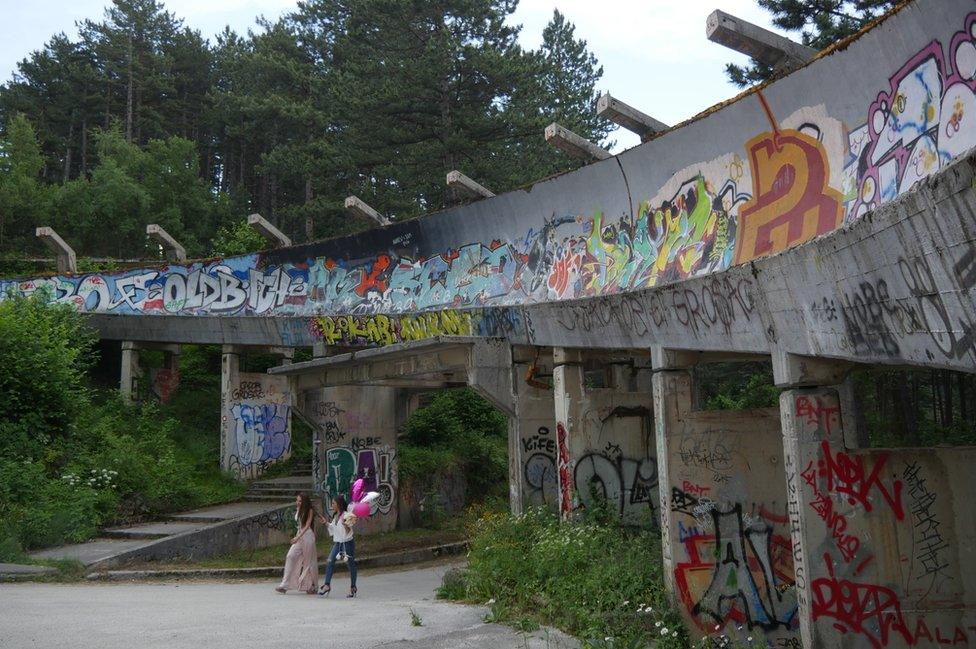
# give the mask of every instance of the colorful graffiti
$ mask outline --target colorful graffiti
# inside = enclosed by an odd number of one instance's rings
[[[325,477],[315,488],[324,495],[327,501],[336,496],[343,495],[348,501],[353,480],[363,477],[365,491],[375,491],[381,495],[374,502],[374,510],[386,515],[395,507],[396,495],[396,451],[388,446],[384,445],[373,448],[365,448],[355,451],[347,447],[336,447],[325,450]]]
[[[239,466],[245,468],[255,465],[265,466],[270,463],[283,458],[290,452],[291,444],[289,425],[289,406],[284,403],[253,404],[239,403],[231,407],[236,448],[235,456]]]
[[[963,29],[945,39],[931,41],[902,64],[851,127],[830,115],[825,105],[799,107],[785,117],[774,115],[761,91],[736,103],[737,116],[755,110],[753,124],[764,124],[714,158],[683,166],[658,186],[639,188],[635,213],[599,205],[538,217],[519,231],[493,233],[490,238],[424,248],[425,232],[440,241],[440,217],[392,227],[388,241],[366,251],[351,250],[347,239],[290,250],[153,269],[0,282],[0,300],[10,292],[28,296],[39,292],[82,311],[112,314],[278,316],[301,318],[304,322],[286,331],[289,338],[307,345],[306,334],[334,344],[378,345],[439,335],[497,335],[509,323],[480,323],[460,310],[597,296],[657,286],[718,271],[775,253],[825,233],[889,201],[976,144],[976,29],[976,12],[967,17]],[[393,316],[427,311],[444,311],[434,318]]]
[[[291,425],[290,394],[285,388],[287,381],[266,375],[241,373],[237,384],[225,394],[222,447],[225,459],[223,465],[236,473],[239,478],[255,478],[273,463],[287,459],[291,454]]]
[[[918,181],[940,169],[952,159],[976,145],[976,130],[972,123],[976,114],[976,45],[974,41],[976,14],[969,14],[963,29],[952,36],[945,51],[942,43],[935,39],[907,61],[890,79],[890,88],[880,92],[868,110],[866,123],[849,133],[849,153],[844,185],[847,200],[851,200],[847,217],[853,219],[911,189]]]
[[[701,507],[701,500],[681,490],[672,489],[671,511],[698,517],[705,515],[704,525],[686,525],[678,521],[679,540],[688,559],[675,564],[676,587],[683,604],[703,631],[712,632],[717,625],[724,626],[730,622],[753,629],[758,628],[768,632],[779,630],[795,631],[798,627],[796,595],[794,589],[792,544],[788,536],[774,530],[774,526],[784,526],[787,517],[776,515],[761,507],[757,515],[745,515],[740,503],[720,508],[708,500],[708,507]]]

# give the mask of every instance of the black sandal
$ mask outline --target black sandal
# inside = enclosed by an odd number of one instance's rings
[[[327,597],[331,591],[331,586],[328,584],[323,584],[318,591],[319,596]]]
[[[356,586],[352,586],[350,589],[350,593],[347,596],[347,598],[355,598],[357,594],[358,591]]]

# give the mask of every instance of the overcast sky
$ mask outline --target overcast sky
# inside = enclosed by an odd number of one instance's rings
[[[667,124],[675,124],[739,92],[727,81],[723,69],[726,62],[746,59],[705,39],[705,18],[717,8],[770,28],[769,16],[750,0],[522,0],[513,20],[524,26],[521,35],[522,46],[535,49],[541,42],[541,33],[556,7],[576,25],[577,37],[584,38],[605,69],[599,87]],[[86,18],[100,19],[108,0],[2,0],[4,19],[0,23],[0,74],[5,82],[12,76],[18,62],[61,30],[76,37],[75,22]],[[272,19],[295,8],[295,0],[168,0],[165,7],[208,38],[229,26],[242,34],[254,25],[254,18],[260,14]],[[617,141],[616,151],[637,144],[637,138],[624,130],[612,135]]]

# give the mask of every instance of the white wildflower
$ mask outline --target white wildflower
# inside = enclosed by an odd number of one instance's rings
[[[660,633],[662,636],[666,636],[669,632],[669,629],[665,626],[666,627],[661,628]]]

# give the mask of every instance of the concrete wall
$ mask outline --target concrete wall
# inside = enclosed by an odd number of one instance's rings
[[[594,493],[599,500],[605,499],[625,524],[647,527],[656,526],[658,519],[658,477],[649,373],[644,372],[646,389],[642,391],[626,391],[626,387],[594,388],[584,390],[585,405],[583,415],[584,419],[585,439],[573,461],[574,494],[580,506],[590,507],[596,504],[593,500]]]
[[[366,491],[377,491],[381,496],[375,503],[370,517],[357,523],[357,533],[366,534],[393,530],[397,527],[399,483],[398,479],[396,429],[396,389],[384,387],[351,386],[330,388],[307,392],[303,411],[308,414],[316,425],[314,439],[313,478],[315,491],[327,504],[333,495],[342,495],[349,501],[352,482],[362,476],[366,483]]]
[[[291,396],[286,378],[263,374],[238,372],[234,368],[238,362],[237,354],[225,354],[223,375],[224,381],[221,398],[221,468],[231,471],[241,480],[257,478],[272,464],[286,460],[291,457]]]
[[[655,374],[655,404],[660,483],[664,571],[671,595],[694,636],[725,634],[742,640],[762,634],[776,646],[798,646],[799,629],[792,546],[787,512],[786,479],[778,409],[743,411],[695,411],[692,407],[692,379],[690,371],[668,371]]]
[[[528,364],[518,364],[515,371],[516,413],[512,423],[516,428],[517,447],[510,452],[511,482],[520,485],[521,501],[524,507],[545,506],[555,508],[558,503],[558,479],[556,471],[556,426],[553,405],[553,394],[551,389],[541,389],[527,384],[524,379],[528,368]]]
[[[839,396],[831,389],[790,390],[782,395],[781,407],[786,425],[785,445],[794,546],[797,558],[797,583],[805,646],[850,648],[976,646],[976,573],[971,568],[976,557],[976,511],[973,501],[976,485],[976,447],[912,449],[846,449]]]

